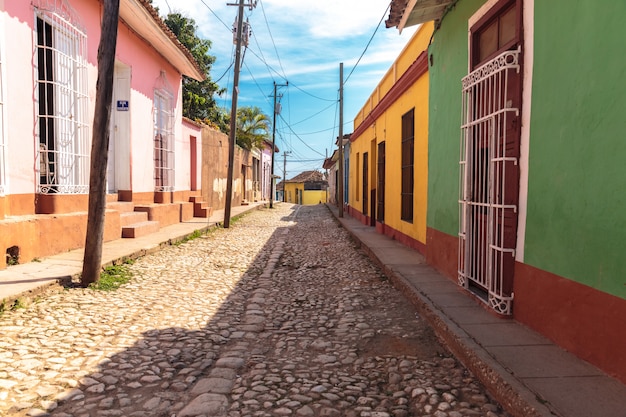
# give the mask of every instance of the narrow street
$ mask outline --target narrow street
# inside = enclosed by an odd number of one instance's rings
[[[99,417],[112,416],[139,417],[298,416],[303,417],[508,416],[468,371],[440,345],[430,327],[369,259],[360,251],[324,205],[304,207],[281,203],[274,208],[255,211],[232,223],[230,230],[219,229],[199,238],[139,259],[129,267],[133,274],[132,282],[111,293],[77,288],[47,295],[26,308],[0,315],[0,415],[17,416]]]

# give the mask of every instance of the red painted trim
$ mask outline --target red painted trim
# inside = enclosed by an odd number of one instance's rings
[[[382,223],[376,222],[376,230],[380,233],[385,235],[395,240],[408,247],[417,251],[426,257],[426,244],[387,225]]]
[[[626,328],[626,300],[606,293],[526,264],[516,263],[514,289],[514,318],[546,336],[565,349],[598,367],[626,384]]]
[[[357,220],[362,223],[367,225],[368,223],[369,225],[367,216],[364,216],[361,212],[354,208],[355,207],[349,206],[348,211],[349,215]]]
[[[444,275],[456,282],[458,277],[458,236],[452,236],[432,228],[427,228],[427,237],[426,241],[427,251],[427,262]]]
[[[350,140],[352,143],[394,103],[423,75],[428,71],[427,51],[423,51],[415,60],[407,70],[385,95],[381,101],[376,106],[364,119],[351,135]]]

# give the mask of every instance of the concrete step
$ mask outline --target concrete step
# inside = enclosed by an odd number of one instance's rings
[[[213,208],[208,206],[206,204],[202,206],[194,204],[194,217],[207,218],[209,218],[213,213]]]
[[[134,203],[132,202],[120,201],[113,201],[111,202],[107,202],[106,207],[108,209],[115,210],[121,213],[133,212],[134,208]]]
[[[135,238],[147,235],[158,231],[160,227],[158,221],[145,221],[137,223],[122,227],[122,238]]]
[[[207,218],[212,215],[213,211],[212,207],[210,207],[208,203],[203,200],[201,196],[190,196],[189,201],[193,203],[193,207],[194,217]]]
[[[191,196],[189,197],[189,201],[194,203],[199,202],[203,202],[203,197],[199,195],[195,196]]]
[[[137,212],[134,211],[130,212],[120,212],[120,226],[123,227],[131,225],[136,223],[140,223],[148,220],[148,214],[145,212]]]

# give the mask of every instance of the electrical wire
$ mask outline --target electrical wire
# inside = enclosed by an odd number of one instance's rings
[[[200,0],[218,20],[219,21],[230,31],[232,31],[231,27],[224,22],[215,12],[204,0]]]
[[[326,99],[312,94],[304,90],[296,85],[292,83],[290,85],[294,86],[293,87],[307,95],[308,95],[314,98],[323,101],[334,102],[337,100],[333,99]]]
[[[220,77],[216,80],[213,82],[217,83],[224,77],[233,66],[234,64],[234,56],[229,66],[228,67]]]
[[[259,1],[260,5],[261,3],[261,8],[262,12],[270,38],[272,43],[281,69],[283,74],[283,78],[287,81],[287,77],[286,75],[280,59],[280,55],[279,54],[273,37],[270,28],[264,8],[263,3],[263,1]]]
[[[354,71],[356,69],[367,50],[370,45],[380,26],[385,17],[386,17],[390,7],[391,7],[391,3],[389,3],[378,24],[375,29],[364,50],[344,82],[344,86],[345,85]]]
[[[298,140],[308,148],[314,152],[321,156],[325,156],[313,148],[301,139],[291,127],[291,126],[287,124],[287,126],[291,132],[295,135]],[[279,114],[281,120],[285,121],[283,117]]]
[[[291,126],[295,126],[299,124],[303,123],[310,120],[316,116],[320,114],[325,111],[334,106],[336,106],[336,103],[333,103],[328,106],[324,108],[316,113],[304,119],[297,122],[291,124]]]

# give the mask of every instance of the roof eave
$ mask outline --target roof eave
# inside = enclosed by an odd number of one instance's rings
[[[441,19],[450,5],[457,0],[391,0],[391,11],[388,19],[386,23],[388,27],[396,26],[401,34],[404,28],[435,20]]]
[[[202,72],[191,54],[178,40],[161,19],[151,5],[145,0],[121,0],[119,9],[120,19],[138,35],[151,45],[169,62],[182,74],[200,81],[205,79],[205,75]]]

